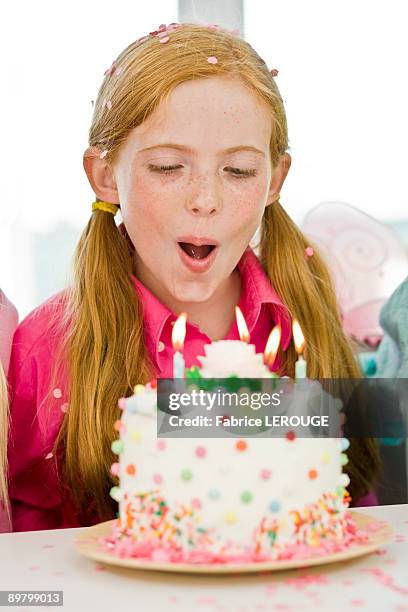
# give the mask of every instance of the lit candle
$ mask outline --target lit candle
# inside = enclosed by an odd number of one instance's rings
[[[305,341],[301,328],[297,320],[294,319],[292,328],[295,347],[296,351],[298,355],[298,359],[295,364],[295,379],[301,379],[306,378],[306,373],[307,363],[302,354],[304,349]]]
[[[250,336],[248,328],[246,324],[245,319],[240,308],[237,305],[235,308],[236,320],[239,333],[240,337],[240,340],[249,344]]]
[[[265,347],[264,354],[264,363],[267,365],[272,366],[276,358],[276,355],[279,347],[281,336],[281,329],[279,325],[276,325],[272,330],[269,336]]]
[[[174,351],[173,362],[173,378],[184,378],[185,362],[182,353],[186,331],[186,321],[187,317],[186,313],[181,313],[174,324],[172,332],[172,343]]]

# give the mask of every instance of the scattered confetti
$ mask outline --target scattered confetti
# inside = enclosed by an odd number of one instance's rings
[[[99,155],[100,159],[102,159],[107,155],[108,151],[106,148],[100,155],[100,157]]]
[[[307,257],[312,257],[314,255],[314,251],[312,247],[308,246],[305,250],[305,253]]]
[[[270,70],[271,74],[271,75],[275,77],[276,75],[277,77],[279,72],[278,69],[275,68]]]
[[[162,38],[159,39],[159,42],[162,43],[167,43],[170,39],[169,35],[168,37],[167,35],[166,37]]]
[[[218,59],[214,56],[211,56],[207,58],[207,62],[211,64],[216,64],[218,63]]]

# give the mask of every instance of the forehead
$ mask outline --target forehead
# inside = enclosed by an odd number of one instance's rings
[[[147,120],[131,132],[128,138],[128,145],[136,153],[141,149],[161,143],[171,142],[184,144],[188,147],[214,152],[228,148],[243,145],[250,145],[268,153],[272,126],[271,113],[269,106],[238,79],[229,79],[218,77],[209,77],[185,82],[177,86],[171,93],[167,101],[161,104]]]

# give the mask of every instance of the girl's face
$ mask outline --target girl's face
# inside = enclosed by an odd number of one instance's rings
[[[286,156],[286,168],[277,167],[272,178],[269,148],[271,133],[271,117],[267,105],[256,98],[240,81],[214,77],[183,83],[174,89],[166,105],[162,105],[143,124],[132,131],[123,146],[113,169],[113,173],[125,227],[135,248],[137,277],[162,300],[185,302],[202,302],[210,299],[218,288],[224,287],[260,223],[266,205],[276,200],[290,164],[290,157]]]

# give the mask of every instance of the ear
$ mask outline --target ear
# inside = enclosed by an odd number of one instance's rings
[[[100,158],[101,152],[97,147],[91,146],[86,149],[83,158],[83,165],[90,184],[97,198],[104,201],[116,204],[120,203],[115,179],[110,164],[104,158]]]
[[[266,206],[268,206],[276,201],[279,197],[282,186],[289,171],[291,164],[291,156],[286,151],[282,156],[278,165],[274,170],[273,173],[270,184]]]

